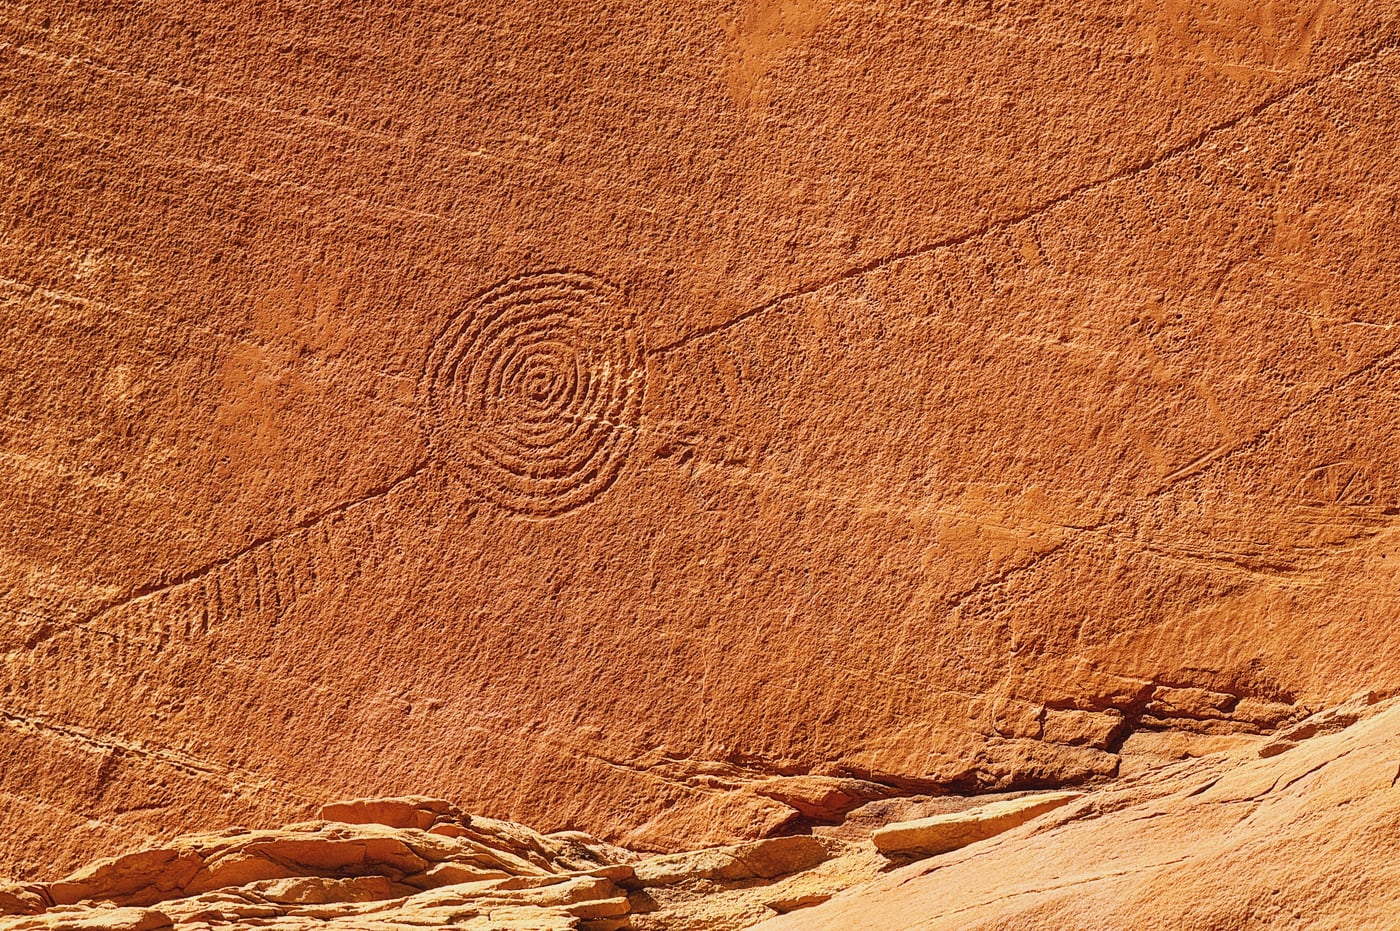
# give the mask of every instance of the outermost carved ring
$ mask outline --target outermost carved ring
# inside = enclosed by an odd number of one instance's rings
[[[423,376],[431,449],[451,472],[487,499],[517,514],[554,517],[591,501],[613,484],[624,466],[639,427],[645,386],[645,355],[634,321],[615,287],[591,275],[570,271],[551,271],[525,274],[502,282],[472,300],[450,320],[431,348]]]

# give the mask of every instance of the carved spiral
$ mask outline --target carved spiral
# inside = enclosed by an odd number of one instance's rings
[[[451,319],[430,353],[423,378],[430,416],[430,441],[439,460],[483,496],[513,512],[553,517],[593,500],[613,483],[623,468],[639,425],[645,381],[645,361],[632,316],[623,308],[617,289],[592,276],[574,272],[543,272],[508,279],[478,297]]]

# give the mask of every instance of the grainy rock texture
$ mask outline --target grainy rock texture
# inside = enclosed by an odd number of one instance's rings
[[[543,835],[518,824],[468,816],[446,802],[420,797],[368,800],[324,806],[323,819],[269,831],[235,828],[100,860],[58,881],[0,884],[0,931],[213,931],[217,929],[401,931],[432,926],[494,931],[735,931],[757,925],[772,931],[893,931],[1015,928],[1030,931],[1207,931],[1211,929],[1391,929],[1400,898],[1400,699],[1377,704],[1363,696],[1323,718],[1329,726],[1299,732],[1281,752],[1266,737],[1243,737],[1230,749],[1149,769],[1083,793],[1043,792],[979,805],[976,796],[937,800],[959,810],[913,822],[890,824],[891,800],[871,801],[842,820],[847,837],[796,835],[650,857],[574,831]]]
[[[98,861],[57,882],[0,885],[0,929],[7,931],[136,931],[238,929],[385,931],[446,927],[493,931],[616,931],[736,930],[777,914],[830,899],[835,892],[875,876],[882,860],[870,848],[803,835],[768,839],[650,859],[573,831],[544,836],[519,824],[465,816],[447,802],[418,797],[335,803],[322,808],[324,818],[350,817],[350,822],[318,820],[260,832],[237,827],[216,834],[181,837],[165,845]]]
[[[765,931],[987,931],[1012,928],[1028,931],[1205,931],[1212,929],[1392,929],[1400,908],[1400,706],[1393,701],[1355,716],[1351,727],[1302,740],[1285,752],[1263,758],[1250,747],[1170,765],[1099,791],[1000,837],[909,865],[831,899],[828,903],[759,925]]]
[[[937,2],[774,0],[674,3],[85,3],[37,0],[0,5],[0,871],[25,881],[208,825],[304,821],[324,798],[421,792],[512,819],[665,853],[830,824],[896,794],[1051,789],[1092,782],[1284,728],[1363,689],[1400,689],[1398,388],[1400,9],[1393,0]]]

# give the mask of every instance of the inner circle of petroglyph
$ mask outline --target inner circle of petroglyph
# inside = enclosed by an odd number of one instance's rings
[[[573,272],[545,272],[511,278],[483,294],[454,316],[433,346],[424,375],[433,450],[450,470],[486,498],[516,513],[545,516],[563,513],[591,500],[612,484],[624,465],[639,423],[644,387],[644,356],[633,321],[613,287],[590,275]]]

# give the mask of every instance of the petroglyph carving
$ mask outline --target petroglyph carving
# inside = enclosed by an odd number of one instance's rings
[[[1373,480],[1364,466],[1354,461],[1340,460],[1315,467],[1304,474],[1299,483],[1298,489],[1300,503],[1306,506],[1319,508],[1334,507],[1366,507],[1376,502],[1376,488]]]
[[[183,823],[226,824],[310,811],[282,789],[454,792],[477,810],[580,828],[659,851],[809,826],[840,786],[808,784],[816,816],[761,786],[773,781],[876,782],[906,791],[1014,790],[1132,772],[1137,737],[1167,755],[1246,735],[1244,714],[1174,716],[1145,708],[1154,681],[1269,702],[1324,701],[1376,684],[1399,591],[1391,466],[1400,357],[1392,141],[1400,47],[1385,11],[1356,5],[1312,18],[1315,0],[1256,5],[1054,5],[914,7],[805,0],[745,0],[683,16],[657,5],[615,17],[584,4],[523,17],[513,7],[260,19],[238,5],[160,5],[112,18],[42,2],[5,17],[0,66],[10,80],[0,153],[15,169],[0,251],[1,378],[0,479],[6,487],[0,610],[18,609],[0,645],[0,702],[10,714],[111,742],[91,748],[41,729],[0,728],[1,869],[59,870]],[[128,747],[183,749],[253,776],[181,782]],[[1303,475],[1345,458],[1362,464],[1372,502],[1341,474]]]
[[[615,288],[589,275],[572,272],[546,272],[515,277],[486,292],[453,317],[431,350],[423,381],[433,454],[451,471],[483,497],[511,511],[534,516],[556,516],[591,500],[616,481],[632,445],[640,417],[644,386],[644,354],[634,324]]]
[[[1248,75],[1255,72],[1297,69],[1305,63],[1314,45],[1325,33],[1327,21],[1338,12],[1332,0],[1287,0],[1265,3],[1208,3],[1195,0],[1167,0],[1161,10],[1161,23],[1174,44],[1228,74]]]
[[[169,642],[203,637],[220,625],[234,619],[254,617],[272,618],[287,610],[297,595],[298,581],[296,577],[297,546],[305,547],[310,541],[308,531],[300,531],[287,538],[258,546],[187,580],[119,604],[100,612],[84,624],[157,652]]]

